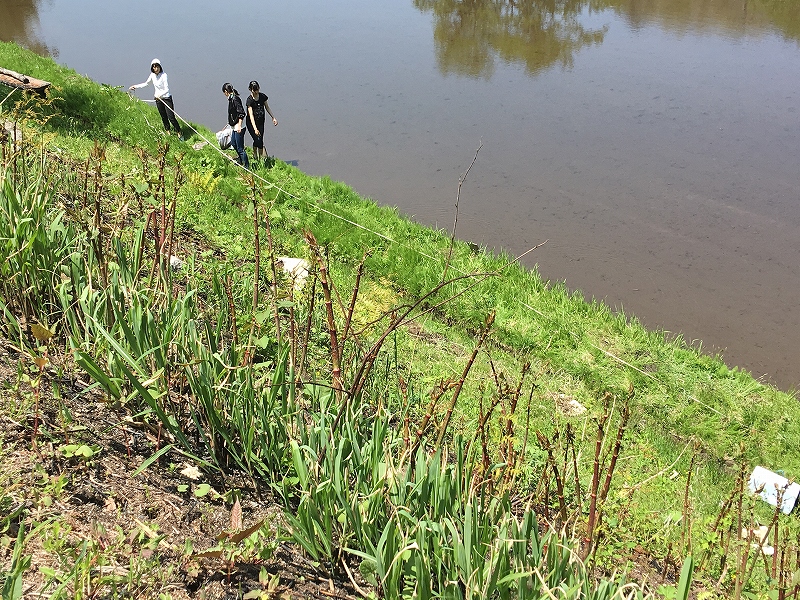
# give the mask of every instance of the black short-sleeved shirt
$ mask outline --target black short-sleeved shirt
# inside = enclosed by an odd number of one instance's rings
[[[253,114],[256,121],[260,122],[265,119],[265,105],[268,99],[268,96],[261,92],[259,92],[258,98],[253,98],[251,94],[248,95],[246,102],[246,106],[253,109]]]

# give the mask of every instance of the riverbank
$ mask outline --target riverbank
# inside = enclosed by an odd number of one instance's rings
[[[11,45],[0,45],[0,65],[53,82],[50,101],[8,96],[2,113],[23,121],[23,133],[45,162],[60,161],[67,167],[51,175],[59,184],[56,205],[69,216],[94,213],[99,222],[85,221],[88,247],[110,253],[117,238],[137,249],[137,240],[161,239],[186,266],[170,283],[196,300],[203,319],[215,324],[225,351],[242,350],[229,365],[274,361],[286,343],[288,362],[315,411],[329,386],[354,398],[369,398],[369,415],[391,413],[388,422],[409,447],[458,443],[459,438],[483,440],[483,461],[514,467],[507,476],[517,496],[534,502],[543,521],[568,525],[579,539],[592,513],[586,493],[599,482],[593,463],[611,469],[603,507],[607,516],[591,557],[597,567],[616,568],[642,554],[667,568],[702,543],[714,558],[725,549],[702,534],[715,529],[720,506],[736,487],[738,472],[760,464],[794,477],[798,470],[798,409],[795,399],[662,332],[645,330],[635,319],[546,282],[504,255],[491,255],[414,222],[358,196],[344,184],[310,176],[280,161],[247,175],[211,145],[195,150],[193,145],[214,134],[198,124],[185,142],[164,136],[153,108]],[[153,401],[176,392],[190,395],[191,381],[175,380],[179,362],[173,357],[160,369],[149,363],[153,351],[141,348],[143,358],[110,342],[137,344],[138,335],[121,330],[104,338],[118,318],[50,351],[78,364],[123,408],[150,396]],[[272,269],[272,256],[303,257],[316,268],[302,293]],[[34,316],[55,332],[67,327],[69,310],[44,311]],[[5,312],[4,329],[12,344],[36,346]],[[173,447],[181,447],[182,426],[165,413],[155,431],[169,430]],[[269,469],[243,458],[237,472],[269,480]],[[129,374],[105,353],[110,347],[143,369]],[[189,310],[185,295],[173,298],[151,276],[145,286]],[[232,464],[236,463],[235,435],[222,438]],[[309,539],[307,553],[323,564],[325,552]],[[199,463],[212,473],[219,443]],[[287,477],[301,477],[299,454],[294,454]],[[218,481],[220,497],[235,488],[225,477]],[[4,303],[8,307],[21,289],[5,288]],[[754,504],[750,518],[772,518]],[[118,257],[105,276],[124,268]],[[196,446],[186,439],[185,454]],[[767,586],[759,575],[753,586]],[[151,246],[138,246],[147,257]]]

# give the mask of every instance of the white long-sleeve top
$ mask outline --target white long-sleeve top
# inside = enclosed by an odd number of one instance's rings
[[[137,89],[142,88],[152,83],[154,87],[154,98],[169,98],[170,96],[167,74],[163,71],[157,75],[152,72],[145,83],[136,84],[132,87]]]

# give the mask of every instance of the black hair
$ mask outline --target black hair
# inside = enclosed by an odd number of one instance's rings
[[[155,70],[154,69],[157,65],[163,72],[163,66],[162,68],[161,64],[156,62],[151,64],[151,72]]]
[[[239,96],[239,92],[234,88],[233,87],[231,83],[227,82],[223,84],[222,89],[223,92],[231,93],[237,96]]]
[[[251,91],[255,91],[260,90],[260,87],[258,82],[254,80],[249,83],[248,89]]]

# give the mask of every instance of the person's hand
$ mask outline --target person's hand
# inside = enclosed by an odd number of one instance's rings
[[[278,123],[277,119],[273,117],[273,125],[276,126],[278,125]]]
[[[255,130],[254,128],[254,134],[255,132],[256,136],[260,136],[261,135],[260,131],[256,128]]]
[[[133,85],[129,87],[129,90],[132,91],[135,89],[135,85],[134,87]]]

